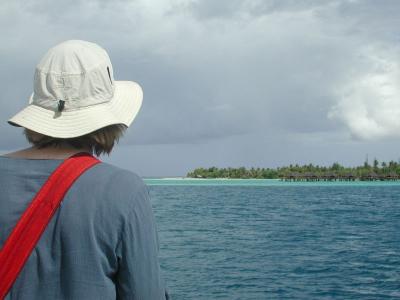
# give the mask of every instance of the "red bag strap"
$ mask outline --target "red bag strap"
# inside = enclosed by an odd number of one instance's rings
[[[80,175],[88,169],[101,161],[90,154],[83,152],[79,152],[64,160],[54,171],[43,185],[21,217],[4,244],[0,252],[0,300],[4,298],[15,281],[32,251],[61,202],[64,196],[70,187]]]

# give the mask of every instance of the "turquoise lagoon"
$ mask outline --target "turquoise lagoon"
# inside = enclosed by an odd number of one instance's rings
[[[400,181],[350,181],[295,181],[297,182],[289,181],[285,181],[277,179],[227,179],[223,178],[219,179],[199,179],[181,177],[177,178],[143,178],[147,185],[207,185],[205,186],[214,185],[230,185],[253,186],[394,186],[400,186]]]
[[[159,234],[161,267],[172,299],[228,299],[260,300],[272,299],[400,299],[400,182],[286,182],[278,180],[248,179],[208,179],[146,178]]]

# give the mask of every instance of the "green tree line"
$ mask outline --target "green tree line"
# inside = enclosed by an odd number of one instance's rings
[[[312,173],[318,176],[328,175],[345,176],[351,175],[357,177],[362,177],[370,174],[374,174],[379,176],[392,174],[400,176],[400,163],[394,161],[384,162],[380,162],[375,158],[372,164],[370,164],[366,161],[362,166],[350,167],[343,166],[337,162],[334,163],[330,166],[325,166],[313,165],[312,163],[304,165],[292,164],[288,166],[273,168],[256,168],[252,167],[248,169],[244,167],[232,168],[218,168],[214,166],[207,168],[197,168],[192,171],[187,173],[187,177],[194,178],[239,178],[243,179],[247,178],[274,179],[286,177],[293,173],[300,174]]]

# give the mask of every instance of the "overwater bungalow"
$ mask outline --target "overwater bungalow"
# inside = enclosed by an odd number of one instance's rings
[[[380,180],[380,178],[378,174],[374,172],[370,172],[370,173],[365,174],[361,176],[361,180],[366,181],[373,181]]]
[[[325,178],[327,179],[325,180],[332,181],[336,181],[338,179],[338,175],[332,172],[328,173],[327,173]]]
[[[394,172],[387,174],[378,174],[373,171],[359,176],[353,172],[349,172],[344,174],[337,174],[334,172],[329,172],[320,174],[312,172],[303,172],[305,173],[297,172],[290,172],[286,174],[280,174],[279,177],[281,180],[288,181],[357,181],[355,180],[370,181],[387,180],[389,181],[400,180],[400,175]]]
[[[399,175],[393,172],[392,172],[388,174],[382,174],[380,177],[381,180],[386,180],[390,181],[399,180]]]
[[[358,178],[352,173],[348,173],[343,175],[340,177],[340,180],[350,181],[354,181]]]
[[[289,173],[285,176],[283,177],[285,181],[295,181],[299,180],[300,176],[298,175],[301,175],[297,172],[291,172]]]
[[[315,173],[309,172],[305,172],[307,173],[302,174],[302,178],[306,181],[318,181],[319,179],[319,178]]]

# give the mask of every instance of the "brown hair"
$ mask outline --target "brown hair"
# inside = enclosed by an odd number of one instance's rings
[[[114,124],[102,128],[95,131],[82,136],[71,138],[59,138],[47,136],[28,129],[24,127],[24,134],[29,143],[39,148],[39,149],[51,146],[58,146],[62,144],[67,144],[71,146],[79,149],[83,148],[88,147],[98,156],[103,153],[107,153],[109,155],[112,150],[114,146],[115,142],[118,143],[119,139],[124,133],[127,128],[124,124]]]

